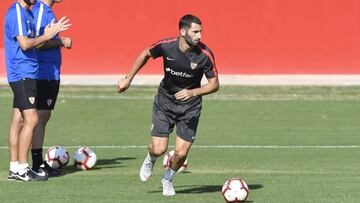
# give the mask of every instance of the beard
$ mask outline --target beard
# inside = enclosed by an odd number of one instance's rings
[[[33,2],[30,0],[24,0],[25,3],[29,6],[33,5],[38,1],[36,0]]]
[[[191,39],[191,38],[187,33],[184,37],[185,40],[187,44],[191,46],[195,46],[198,45],[199,41],[200,40],[195,41]]]

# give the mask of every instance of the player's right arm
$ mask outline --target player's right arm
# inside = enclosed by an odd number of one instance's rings
[[[125,78],[119,80],[117,89],[119,93],[126,91],[129,87],[131,83],[131,82],[140,69],[146,64],[148,60],[151,56],[150,52],[150,48],[146,48],[146,49],[141,52],[141,53],[136,59],[132,67],[129,72],[126,76]]]
[[[40,46],[42,44],[48,40],[50,39],[45,35],[42,35],[42,36],[35,38],[29,38],[26,36],[18,36],[16,37],[18,42],[19,42],[19,45],[23,51],[26,51],[32,48]]]
[[[51,39],[58,33],[68,29],[71,25],[72,24],[67,24],[69,20],[64,17],[59,21],[60,22],[50,24],[46,27],[44,31],[44,35],[41,36],[36,38],[29,38],[26,36],[20,35],[16,37],[20,47],[23,51],[25,51],[32,48],[41,46],[42,44]]]

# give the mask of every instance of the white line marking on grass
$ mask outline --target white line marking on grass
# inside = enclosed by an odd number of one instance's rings
[[[80,96],[74,95],[60,95],[59,94],[60,98],[69,99],[97,99],[120,100],[151,100],[155,97],[151,96],[116,96],[98,95],[100,96],[92,95],[78,95]]]
[[[229,148],[250,149],[345,149],[360,148],[360,145],[287,145],[289,146],[283,145],[195,145],[191,147],[194,148],[219,148],[224,149]],[[133,145],[105,146],[98,145],[96,146],[87,146],[94,149],[123,149],[142,148],[146,148],[149,146],[145,145]],[[62,146],[66,148],[74,149],[79,148],[83,146]],[[0,149],[8,149],[8,147],[6,146],[0,146]],[[44,148],[49,148],[52,146],[44,146]],[[168,147],[172,148],[175,146],[171,145]]]
[[[323,96],[311,95],[300,95],[296,96],[292,95],[276,95],[270,96],[258,94],[259,95],[222,95],[211,95],[203,98],[206,100],[219,101],[325,101],[323,100],[330,101],[344,101],[342,100],[351,101],[359,101],[360,97],[355,96],[345,97],[347,96],[340,97]],[[131,96],[121,95],[116,96],[114,95],[61,95],[60,93],[59,98],[66,99],[91,99],[114,100],[153,100],[155,96],[134,96],[136,95]]]
[[[155,96],[127,96],[121,95],[117,96],[101,95],[63,95],[59,94],[58,99],[77,99],[92,100],[96,99],[103,100],[153,100]],[[274,99],[254,98],[235,97],[227,96],[217,96],[215,97],[206,97],[206,100],[225,101],[266,101],[270,100],[275,101],[279,100],[281,101],[286,100],[284,101],[293,100],[291,99]],[[0,95],[0,98],[11,98],[14,96],[10,95]]]
[[[150,100],[154,99],[154,96],[125,96],[121,95],[117,96],[101,95],[61,95],[61,93],[58,97],[58,98],[63,99],[94,99],[113,100]],[[11,98],[14,96],[12,95],[0,95],[0,98]]]
[[[325,171],[320,169],[318,170],[268,170],[248,169],[221,169],[215,170],[217,169],[192,169],[191,172],[197,174],[270,174],[291,175],[340,175],[344,174],[344,172],[340,170],[333,170]]]
[[[263,149],[327,149],[346,148],[344,149],[351,148],[360,148],[360,146],[358,145],[342,145],[338,146],[332,145],[325,146],[321,145],[290,145],[286,146],[282,145],[213,145],[205,146],[207,145],[202,146],[200,145],[198,146],[194,146],[192,147],[199,148],[238,148]]]
[[[359,101],[360,97],[355,95],[356,96],[336,96],[302,95],[265,95],[257,94],[259,95],[252,94],[254,95],[213,95],[205,97],[204,96],[204,100],[219,101]],[[58,99],[77,99],[92,100],[96,99],[103,100],[153,100],[155,96],[138,96],[132,95],[134,96],[118,95],[75,95],[59,94]],[[13,96],[9,94],[0,95],[0,98],[12,98]]]

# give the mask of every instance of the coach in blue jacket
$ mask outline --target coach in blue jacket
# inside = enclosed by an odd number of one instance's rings
[[[70,49],[72,45],[72,41],[71,38],[64,37],[60,38],[59,35],[56,35],[37,49],[39,66],[39,70],[37,76],[37,108],[39,116],[39,123],[36,128],[34,134],[31,151],[33,163],[32,170],[39,173],[40,169],[45,169],[49,175],[54,176],[60,175],[60,170],[50,168],[43,160],[42,151],[46,125],[50,118],[51,112],[54,108],[59,90],[60,80],[60,68],[62,60],[61,53],[61,46]],[[62,0],[41,0],[34,5],[32,9],[34,16],[36,28],[36,36],[42,36],[47,25],[52,23],[56,18],[52,10],[53,4],[62,2]]]

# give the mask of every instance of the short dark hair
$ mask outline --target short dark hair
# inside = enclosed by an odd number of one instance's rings
[[[191,27],[191,23],[195,23],[196,24],[201,25],[201,22],[199,18],[193,15],[189,14],[188,14],[184,16],[180,19],[179,24],[179,29],[185,28],[189,28]]]

